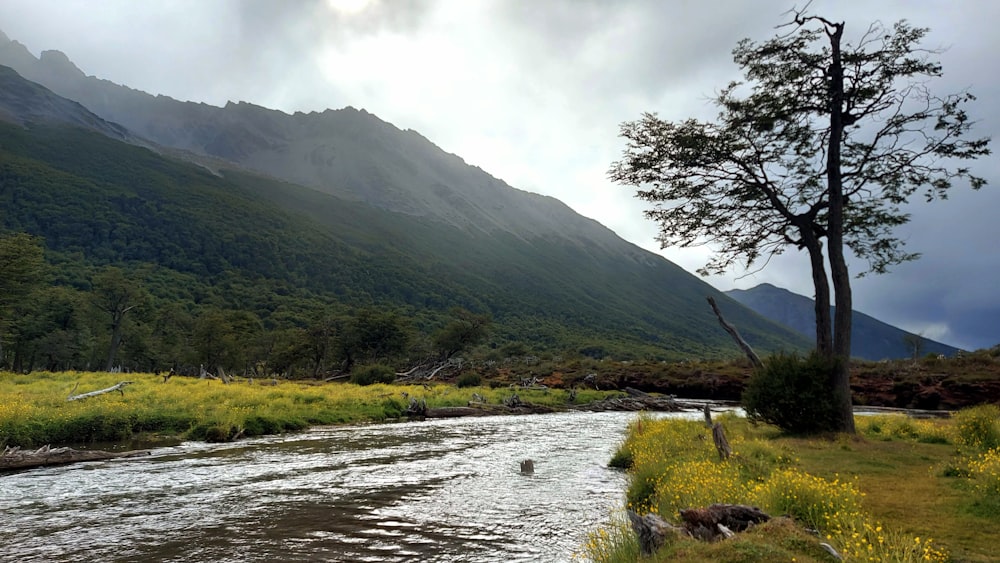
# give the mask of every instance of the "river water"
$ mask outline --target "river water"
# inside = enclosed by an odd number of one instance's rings
[[[634,413],[569,413],[561,414],[450,419],[408,423],[315,428],[303,433],[217,444],[192,442],[153,451],[153,456],[37,469],[0,477],[0,559],[18,561],[459,561],[464,562],[569,561],[588,533],[623,504],[626,476],[605,467]],[[534,459],[534,474],[521,475],[519,461]]]

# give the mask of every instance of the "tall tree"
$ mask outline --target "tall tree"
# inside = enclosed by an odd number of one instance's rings
[[[110,316],[111,339],[105,370],[110,371],[113,367],[122,338],[125,318],[127,314],[144,303],[147,298],[146,290],[141,284],[128,278],[120,268],[114,267],[109,267],[94,276],[92,283],[92,301],[96,308]]]
[[[447,359],[478,344],[488,335],[491,318],[488,314],[478,315],[457,306],[450,311],[453,318],[450,322],[432,335],[433,345],[442,358]]]
[[[45,263],[43,255],[44,249],[40,239],[24,233],[0,234],[0,366],[5,365],[4,341],[7,335],[7,329],[12,313],[18,305],[22,303],[32,291],[42,286],[44,281]]]
[[[396,313],[371,309],[362,309],[351,318],[339,332],[337,343],[339,357],[344,361],[344,371],[349,371],[356,362],[383,362],[400,355],[405,351],[410,340],[410,336],[404,321]]]
[[[953,181],[963,178],[976,190],[986,183],[958,162],[989,154],[987,138],[967,139],[972,124],[962,106],[975,97],[966,92],[939,97],[927,88],[928,79],[941,76],[942,69],[919,44],[928,31],[899,21],[890,30],[874,23],[852,43],[844,38],[845,24],[796,11],[783,34],[759,44],[746,39],[738,43],[733,58],[743,70],[745,81],[728,84],[714,100],[720,111],[715,122],[662,120],[653,113],[621,126],[621,135],[628,141],[621,160],[612,164],[609,174],[614,181],[637,188],[637,196],[654,204],[645,214],[659,223],[662,246],[711,244],[716,252],[700,273],[720,273],[737,263],[749,268],[791,247],[808,252],[815,291],[817,350],[837,365],[829,383],[840,407],[834,430],[854,432],[849,383],[852,296],[846,249],[868,263],[868,272],[884,273],[890,266],[919,257],[906,251],[892,230],[910,219],[901,208],[918,189],[929,200],[946,198]],[[831,279],[836,318],[830,319]]]

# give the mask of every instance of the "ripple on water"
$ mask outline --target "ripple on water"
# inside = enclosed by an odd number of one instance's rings
[[[331,561],[565,561],[582,542],[588,529],[605,520],[611,509],[622,504],[625,476],[604,466],[623,436],[629,413],[574,413],[536,416],[470,418],[398,424],[316,428],[300,434],[259,438],[234,444],[188,443],[156,450],[151,457],[26,471],[0,479],[0,513],[5,514],[0,536],[5,556],[21,561],[123,560],[216,561],[326,560]],[[522,476],[519,461],[528,458],[535,460],[535,473]]]

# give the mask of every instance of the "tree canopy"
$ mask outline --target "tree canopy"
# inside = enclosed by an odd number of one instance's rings
[[[866,272],[885,273],[890,266],[916,258],[893,231],[911,218],[902,206],[919,190],[928,200],[945,198],[954,181],[963,180],[976,190],[986,183],[962,162],[989,154],[988,138],[968,138],[973,124],[963,107],[975,98],[968,92],[940,96],[930,91],[929,80],[941,76],[942,68],[920,44],[928,30],[900,21],[888,29],[875,22],[854,40],[844,39],[845,23],[796,11],[777,37],[759,44],[744,38],[732,52],[745,80],[728,84],[713,100],[720,112],[714,121],[666,121],[651,112],[620,127],[627,144],[621,160],[612,164],[609,174],[612,180],[637,189],[637,196],[654,205],[645,214],[660,225],[659,240],[664,247],[710,244],[715,252],[700,273],[720,273],[737,264],[749,268],[791,247],[808,251],[816,293],[817,351],[828,357],[849,358],[852,302],[846,250],[869,263]],[[853,430],[846,362],[841,362],[830,392],[841,394],[840,430]],[[837,318],[830,324],[830,279],[833,283]]]

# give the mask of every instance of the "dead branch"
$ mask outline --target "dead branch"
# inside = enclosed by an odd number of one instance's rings
[[[709,296],[707,300],[718,319],[721,325],[743,351],[749,359],[756,369],[763,367],[761,360],[749,345],[739,334],[736,328],[725,320],[713,297]]]
[[[119,391],[124,396],[123,388],[128,385],[134,383],[131,381],[122,381],[113,386],[108,388],[90,392],[77,395],[70,394],[67,398],[67,401],[73,401],[92,397],[115,391]],[[77,389],[74,386],[74,391]]]

